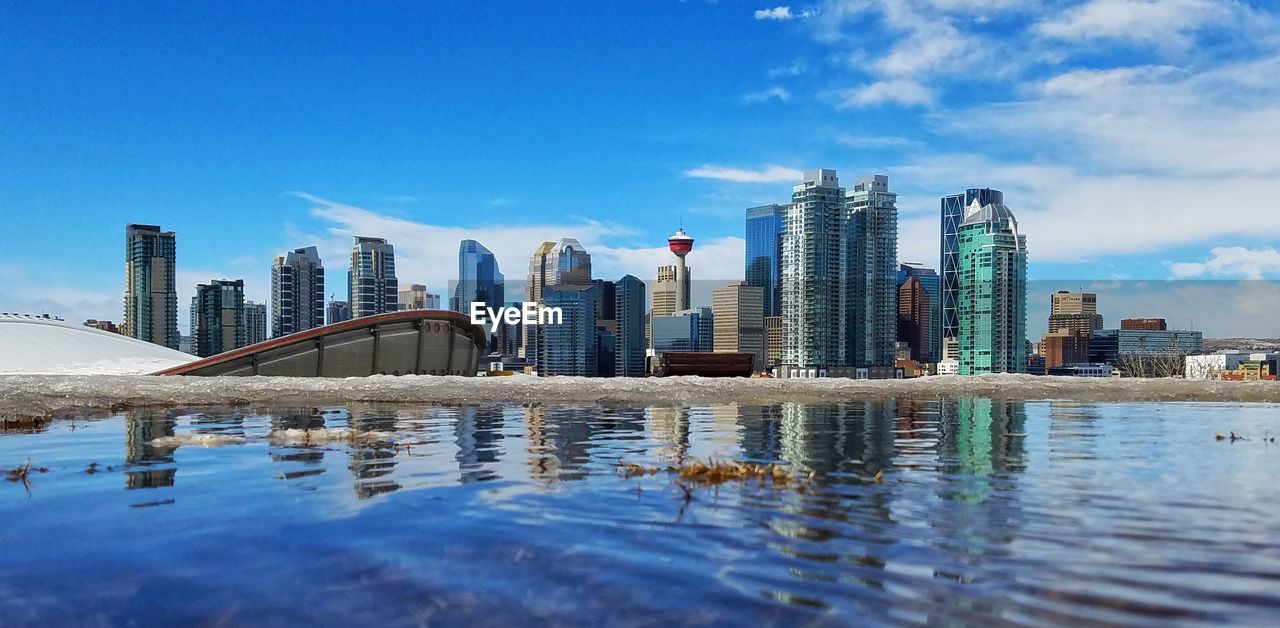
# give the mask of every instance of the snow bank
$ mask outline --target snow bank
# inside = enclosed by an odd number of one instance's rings
[[[219,406],[253,404],[313,406],[340,405],[351,402],[420,403],[462,403],[496,401],[523,403],[588,402],[600,401],[647,405],[735,403],[766,404],[785,402],[835,403],[843,400],[980,396],[1007,399],[1065,399],[1111,401],[1253,401],[1280,402],[1280,383],[1049,377],[1023,375],[945,376],[903,380],[866,380],[832,379],[804,380],[681,377],[663,378],[488,377],[392,376],[341,379],[254,377],[204,377],[96,375],[0,375],[0,415],[75,410],[105,410],[144,406]]]

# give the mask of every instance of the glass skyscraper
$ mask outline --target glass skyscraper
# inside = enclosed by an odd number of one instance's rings
[[[841,280],[844,327],[844,365],[855,367],[893,367],[895,363],[895,344],[897,336],[897,223],[896,194],[889,191],[887,176],[873,175],[862,178],[846,196],[842,232],[843,247]]]
[[[584,247],[574,238],[563,238],[556,242],[544,241],[535,251],[530,261],[528,279],[526,286],[526,302],[542,303],[544,293],[547,289],[558,286],[589,286],[592,282],[591,257]],[[540,358],[540,343],[543,326],[531,326],[524,330],[525,359],[535,361]]]
[[[471,302],[484,302],[488,308],[496,309],[504,305],[504,278],[499,269],[495,256],[485,247],[473,239],[461,240],[458,256],[458,279],[451,302],[450,309],[457,312],[469,313]]]
[[[173,231],[163,232],[157,225],[128,224],[126,228],[126,274],[124,304],[124,318],[121,328],[121,334],[178,350],[180,341],[177,325],[177,303],[175,271],[176,255],[176,235]]]
[[[348,295],[352,318],[356,318],[398,311],[398,283],[395,270],[394,248],[386,239],[356,236],[351,253],[351,264],[348,276]]]
[[[943,339],[958,337],[958,321],[957,302],[959,294],[958,273],[958,231],[965,217],[965,209],[976,201],[979,206],[1003,204],[1003,192],[984,187],[983,189],[968,189],[964,193],[946,196],[941,198],[941,233],[939,270],[941,282],[941,331]]]
[[[627,275],[615,282],[615,319],[617,323],[615,349],[615,376],[620,377],[640,377],[644,375],[646,347],[645,336],[645,309],[646,299],[644,282],[631,275]]]
[[[562,318],[559,324],[538,325],[532,328],[540,331],[539,353],[536,365],[538,375],[595,376],[599,374],[597,321],[599,314],[599,288],[588,282],[586,285],[579,284],[548,286],[542,291],[542,302],[544,306],[561,308]]]
[[[272,337],[279,337],[307,330],[324,325],[325,306],[324,268],[315,246],[296,249],[276,258],[272,268]]]
[[[748,285],[762,288],[765,294],[764,309],[764,316],[778,316],[781,311],[781,288],[780,273],[783,220],[786,207],[777,203],[746,209],[746,239],[745,278]]]
[[[1002,203],[980,205],[976,198],[966,209],[966,215],[958,230],[957,278],[960,292],[957,300],[959,359],[958,369],[960,375],[1026,371],[1026,236],[1020,233],[1013,212]]]

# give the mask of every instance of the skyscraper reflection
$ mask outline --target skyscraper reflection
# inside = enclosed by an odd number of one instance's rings
[[[176,472],[172,447],[156,447],[149,443],[155,439],[167,436],[174,436],[176,421],[168,412],[144,411],[130,412],[125,417],[126,448],[125,459],[126,489],[156,488],[174,486]]]

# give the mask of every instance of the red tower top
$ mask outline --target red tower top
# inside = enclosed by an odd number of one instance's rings
[[[687,255],[693,248],[694,239],[691,237],[681,228],[674,234],[668,238],[669,247],[672,253],[681,258]]]

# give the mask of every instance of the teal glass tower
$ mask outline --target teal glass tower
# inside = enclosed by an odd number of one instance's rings
[[[959,375],[1026,372],[1026,275],[1027,253],[1025,235],[1019,232],[1017,221],[1010,209],[1002,203],[980,205],[976,200],[966,208],[966,215],[958,230],[958,312]]]

